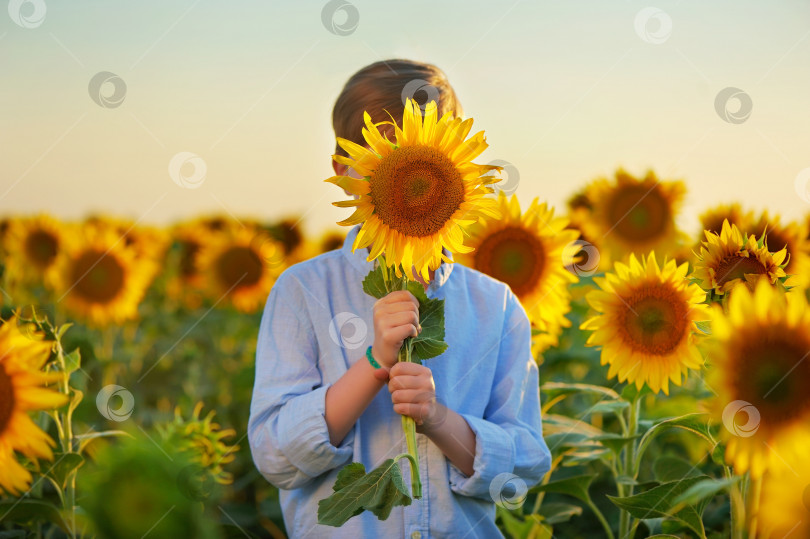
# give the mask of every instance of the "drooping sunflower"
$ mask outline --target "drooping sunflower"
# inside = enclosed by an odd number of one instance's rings
[[[736,226],[724,221],[721,234],[705,231],[706,240],[702,244],[695,263],[695,271],[693,276],[704,290],[711,291],[717,295],[722,295],[744,281],[750,286],[761,277],[765,278],[772,284],[786,277],[784,269],[784,262],[787,252],[784,248],[776,252],[770,252],[762,240],[758,240],[753,234],[747,237]]]
[[[665,259],[660,268],[653,252],[639,262],[635,255],[630,255],[628,263],[616,262],[613,271],[594,279],[601,289],[589,292],[586,297],[588,304],[599,313],[586,321],[579,328],[592,331],[586,344],[592,346],[601,346],[601,364],[610,364],[608,378],[617,376],[620,382],[634,383],[639,390],[645,383],[655,392],[661,390],[668,395],[670,381],[679,386],[689,369],[700,369],[704,362],[696,344],[699,338],[697,322],[709,320],[710,315],[705,304],[706,292],[687,280],[688,263],[677,265],[675,261]]]
[[[130,247],[126,247],[120,235],[113,229],[105,227],[84,226],[68,239],[57,260],[46,275],[46,279],[57,292],[59,299],[73,315],[82,319],[89,325],[99,328],[137,318],[139,304],[144,295],[152,277],[155,273],[155,260],[138,258],[136,251]]]
[[[542,333],[534,337],[543,342],[540,351],[558,343],[558,337],[564,327],[570,327],[571,323],[565,316],[570,310],[570,295],[568,285],[577,282],[578,278],[566,269],[566,249],[578,238],[578,231],[566,228],[567,218],[554,218],[554,210],[535,198],[528,209],[522,214],[516,194],[509,198],[501,191],[498,197],[498,207],[501,219],[484,218],[467,230],[470,236],[468,244],[475,251],[457,256],[457,261],[506,283],[519,298],[535,328]]]
[[[685,187],[682,181],[660,181],[651,170],[643,179],[637,179],[620,168],[616,173],[614,182],[602,177],[586,187],[586,198],[592,205],[591,216],[586,222],[589,227],[587,234],[605,246],[606,254],[612,260],[621,260],[631,253],[642,256],[653,250],[663,256],[671,256],[687,236],[677,228],[675,220],[685,194]]]
[[[33,324],[21,331],[16,314],[0,325],[0,491],[4,490],[13,495],[19,495],[29,487],[32,479],[31,473],[16,460],[15,451],[31,459],[53,459],[52,448],[56,443],[33,422],[27,413],[60,407],[67,402],[67,397],[44,386],[57,380],[60,375],[41,372],[50,355],[51,343],[42,339],[42,335]]]
[[[743,212],[741,205],[737,202],[728,204],[721,204],[708,209],[703,213],[699,217],[703,231],[707,230],[716,234],[720,234],[722,230],[722,226],[724,221],[728,220],[730,224],[736,225],[740,230],[747,230],[750,219],[750,215]],[[699,235],[703,237],[703,232]]]
[[[9,280],[14,283],[24,283],[41,282],[45,273],[54,263],[59,252],[63,245],[65,235],[63,231],[66,225],[45,214],[35,216],[9,219],[5,245],[7,256],[6,261]]]
[[[776,252],[786,248],[786,264],[784,268],[785,273],[791,276],[785,284],[805,288],[810,287],[810,242],[807,238],[808,234],[807,223],[795,222],[782,223],[779,214],[771,218],[766,210],[748,230],[757,237],[764,237],[764,242],[770,252]]]
[[[235,458],[238,445],[226,445],[225,438],[234,437],[237,432],[233,429],[221,429],[220,425],[213,420],[216,411],[212,410],[203,418],[199,417],[203,407],[203,402],[198,402],[195,406],[191,418],[187,420],[182,416],[180,406],[176,407],[174,421],[156,425],[164,443],[178,451],[186,454],[191,461],[196,463],[206,470],[214,481],[221,484],[229,484],[233,482],[233,475],[224,469],[224,465],[232,462]]]
[[[196,256],[196,265],[205,279],[205,288],[211,300],[217,303],[226,298],[240,312],[251,313],[257,311],[266,300],[276,278],[284,269],[286,262],[284,246],[262,230],[251,225],[238,228],[232,228],[224,232],[210,237],[208,242],[201,246]]]
[[[707,354],[712,363],[708,371],[708,382],[718,395],[713,404],[714,414],[724,425],[723,433],[727,440],[726,459],[740,475],[748,470],[756,478],[780,460],[803,454],[810,443],[810,394],[807,390],[807,381],[810,377],[810,362],[806,360],[810,349],[810,308],[804,295],[797,291],[787,292],[771,286],[762,278],[752,292],[745,286],[735,288],[729,297],[727,313],[718,305],[713,306],[712,333]]]
[[[500,167],[471,163],[488,147],[482,130],[467,140],[473,120],[456,118],[449,112],[439,119],[435,102],[427,103],[423,119],[418,103],[408,98],[405,105],[401,128],[394,122],[373,123],[368,113],[364,114],[365,126],[362,131],[368,148],[338,137],[338,143],[350,156],[333,155],[334,161],[352,168],[364,178],[359,179],[348,176],[335,176],[325,180],[343,188],[357,199],[332,203],[339,207],[355,207],[355,213],[337,224],[349,226],[363,223],[353,245],[353,249],[371,248],[367,260],[372,261],[385,252],[386,262],[398,269],[400,264],[408,277],[414,279],[413,268],[427,281],[430,270],[436,269],[442,261],[453,262],[442,251],[443,247],[454,253],[467,253],[472,249],[465,245],[463,230],[482,216],[497,217],[495,200],[485,195],[494,191],[487,185],[500,181],[498,177],[487,173]],[[381,125],[390,125],[394,128],[396,142],[389,141],[377,128]]]

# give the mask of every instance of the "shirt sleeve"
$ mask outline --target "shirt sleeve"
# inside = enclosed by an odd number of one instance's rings
[[[497,502],[500,495],[505,499],[514,495],[513,491],[503,488],[508,483],[515,489],[522,490],[518,479],[524,483],[527,489],[539,483],[550,468],[551,455],[542,435],[538,366],[531,352],[531,329],[526,313],[510,289],[507,294],[497,367],[490,398],[483,417],[464,413],[460,414],[468,423],[476,437],[473,476],[467,476],[448,460],[450,485],[455,493]]]
[[[248,438],[254,462],[257,468],[267,480],[278,488],[287,489],[299,488],[320,475],[351,460],[353,454],[354,426],[338,447],[331,444],[324,415],[326,391],[331,384],[323,384],[318,364],[318,347],[311,321],[308,317],[301,283],[293,276],[282,274],[269,294],[261,320],[256,353],[256,373],[248,426]]]

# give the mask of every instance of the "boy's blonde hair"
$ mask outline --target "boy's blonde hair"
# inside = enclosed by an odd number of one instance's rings
[[[362,133],[364,111],[368,112],[374,122],[389,120],[389,112],[401,126],[405,98],[409,97],[415,100],[423,107],[428,100],[437,100],[439,117],[449,111],[454,112],[457,117],[462,115],[461,105],[445,74],[436,65],[401,59],[393,59],[373,63],[359,70],[347,81],[336,101],[333,110],[333,126],[336,136],[346,139],[361,145],[366,145]],[[337,145],[335,154],[346,156],[348,154]]]

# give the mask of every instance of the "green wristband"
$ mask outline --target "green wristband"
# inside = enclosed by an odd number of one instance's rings
[[[381,367],[381,366],[373,357],[372,352],[372,348],[370,345],[367,349],[366,353],[366,357],[367,357],[371,365],[376,369],[382,368]]]

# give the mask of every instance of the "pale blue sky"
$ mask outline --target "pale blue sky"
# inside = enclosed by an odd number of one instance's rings
[[[446,71],[476,129],[485,129],[490,147],[480,161],[499,159],[513,163],[521,176],[517,192],[526,207],[535,195],[563,210],[564,199],[591,179],[623,166],[636,175],[652,167],[663,178],[684,178],[689,189],[682,224],[694,233],[697,213],[714,203],[737,200],[754,210],[769,208],[796,219],[810,209],[795,187],[797,175],[810,166],[810,3],[802,1],[579,1],[437,2],[351,1],[360,17],[355,31],[343,37],[329,32],[320,19],[326,2],[92,1],[39,1],[47,6],[43,20],[33,20],[35,4],[24,5],[22,28],[5,9],[0,11],[0,146],[3,168],[0,190],[0,213],[46,211],[71,219],[102,209],[159,224],[213,210],[266,218],[306,213],[304,228],[313,233],[348,215],[329,203],[345,197],[339,189],[321,181],[331,174],[331,107],[343,83],[357,68],[382,58],[401,57],[430,61]],[[724,122],[715,111],[715,95],[729,85],[745,91],[754,103],[749,119],[739,124]],[[193,152],[206,163],[206,175],[194,190],[179,186],[169,177],[169,161],[179,152]],[[88,84],[99,71],[113,72],[127,85],[121,106],[102,108],[89,97]],[[653,5],[672,31],[650,20],[641,36],[634,27],[640,11]]]

